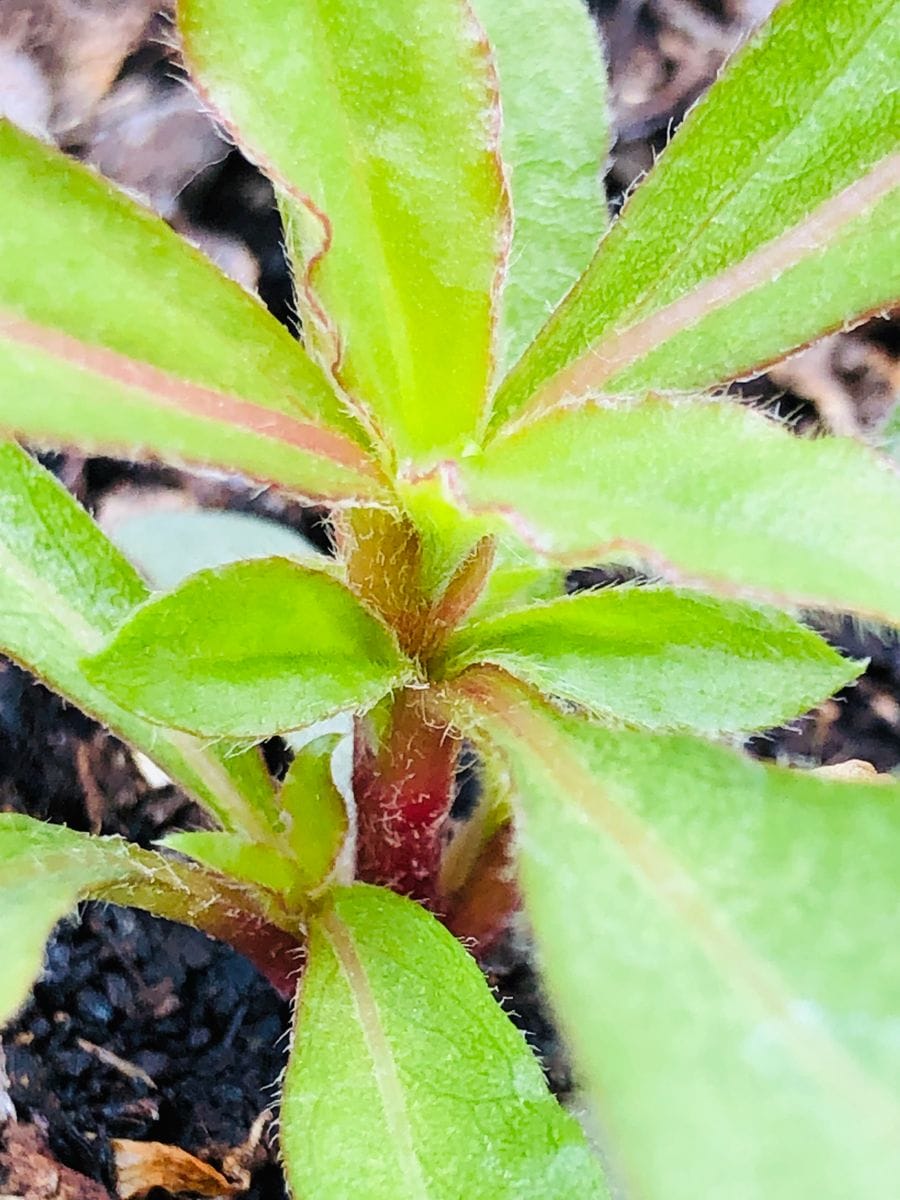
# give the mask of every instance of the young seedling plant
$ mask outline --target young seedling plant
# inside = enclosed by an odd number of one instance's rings
[[[812,608],[900,624],[900,482],[887,460],[850,439],[807,439],[715,392],[824,334],[888,307],[900,293],[898,214],[900,10],[894,0],[786,0],[735,57],[608,228],[599,185],[607,148],[602,53],[580,0],[182,0],[177,21],[193,81],[226,130],[275,185],[293,271],[303,344],[154,216],[92,173],[7,124],[0,126],[0,427],[29,443],[234,471],[333,510],[335,557],[267,556],[205,570],[156,595],[50,474],[9,440],[0,453],[0,643],[6,653],[150,758],[207,809],[211,828],[174,834],[155,852],[10,814],[0,817],[4,1016],[25,1000],[53,926],[85,896],[141,907],[230,941],[297,1004],[280,1114],[285,1175],[297,1200],[520,1200],[624,1196],[652,1200],[883,1200],[900,1192],[900,798],[896,787],[833,780],[750,761],[733,736],[796,718],[861,672],[799,619]],[[547,1091],[539,1067],[456,934],[483,949],[508,919],[522,896],[545,982],[593,1110],[590,1142]],[[353,793],[334,784],[332,737],[312,739],[277,786],[263,769],[259,741],[353,714]],[[608,561],[637,563],[660,582],[565,595],[565,569]],[[464,739],[476,752],[481,788],[475,814],[449,842],[447,820]]]

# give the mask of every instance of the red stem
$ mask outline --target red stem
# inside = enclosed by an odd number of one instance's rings
[[[446,725],[430,714],[423,693],[409,689],[397,695],[386,733],[378,747],[373,748],[361,724],[357,725],[354,764],[354,787],[357,809],[357,877],[435,905],[442,846],[441,832],[451,807],[459,742]]]
[[[491,950],[505,933],[521,903],[514,861],[513,830],[510,822],[499,828],[486,843],[463,887],[445,902],[444,923],[455,936],[467,943],[476,958],[481,958]]]
[[[294,996],[304,959],[304,949],[300,940],[287,932],[250,914],[235,914],[233,920],[214,935],[231,946],[249,960],[268,981],[283,999],[290,999]]]

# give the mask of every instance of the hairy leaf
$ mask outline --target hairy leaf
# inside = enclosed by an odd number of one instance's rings
[[[278,794],[278,817],[269,844],[250,841],[245,835],[215,831],[177,831],[166,836],[162,844],[236,880],[282,894],[291,910],[304,907],[306,896],[320,892],[334,873],[344,850],[349,828],[347,805],[332,776],[332,754],[345,735],[327,734],[304,743],[298,750]],[[352,854],[347,866],[352,870]]]
[[[900,624],[900,581],[895,567],[900,555],[900,479],[888,463],[854,442],[840,439],[801,440],[760,415],[728,403],[677,403],[651,399],[639,405],[585,405],[555,411],[497,440],[483,455],[464,459],[449,479],[457,494],[474,509],[504,515],[521,538],[549,557],[578,565],[613,554],[632,553],[649,561],[666,574],[729,592],[738,591],[786,603],[856,610]]]
[[[210,737],[258,738],[309,724],[343,709],[367,707],[410,675],[410,664],[401,656],[391,635],[339,582],[286,559],[275,558],[238,563],[194,575],[173,592],[148,602],[123,624],[108,646],[83,664],[89,678],[122,705],[151,720]]]
[[[896,787],[836,783],[759,764],[691,738],[609,731],[561,714],[484,671],[459,681],[475,711],[460,715],[469,732],[487,732],[506,756],[518,795],[521,879],[550,989],[596,1099],[604,1142],[624,1192],[654,1200],[689,1200],[726,1193],[730,1200],[840,1200],[891,1195],[900,1179],[900,1045],[896,1036],[900,959],[894,934],[899,912],[895,866],[900,848],[900,791]]]
[[[166,835],[161,844],[191,858],[215,871],[238,881],[279,893],[287,893],[292,890],[295,880],[290,861],[271,845],[249,842],[241,835],[227,832],[202,830],[198,831],[176,831]]]
[[[287,826],[286,839],[293,854],[299,885],[306,891],[318,890],[330,877],[341,854],[349,829],[347,806],[333,776],[332,755],[341,739],[341,734],[331,734],[312,740],[298,750],[279,793],[279,803]]]
[[[228,829],[237,828],[262,837],[274,818],[273,789],[258,752],[227,754],[175,730],[148,723],[112,701],[88,679],[80,664],[83,657],[100,649],[109,635],[147,598],[147,590],[137,574],[62,486],[14,443],[0,443],[0,649],[40,677],[43,681],[142,751],[197,798]]]
[[[511,610],[546,601],[555,600],[565,595],[567,571],[563,566],[546,566],[540,557],[505,531],[503,536],[494,536],[494,553],[492,569],[482,591],[469,613],[468,621],[478,621]]]
[[[497,103],[486,46],[463,0],[387,0],[375,6],[362,0],[180,0],[180,23],[189,59],[215,105],[250,156],[272,175],[282,195],[290,246],[299,273],[297,295],[309,341],[353,399],[370,410],[375,427],[391,440],[402,458],[457,448],[471,438],[482,411],[490,372],[492,294],[505,238],[504,196],[497,147]]]
[[[562,1112],[548,1091],[535,1058],[495,1002],[473,960],[433,917],[413,902],[383,890],[361,885],[335,892],[333,905],[311,924],[308,967],[298,997],[297,1034],[284,1085],[281,1114],[282,1146],[289,1183],[295,1195],[338,1200],[357,1194],[364,1179],[366,1200],[548,1200],[586,1200],[605,1195],[598,1169],[574,1120]]]
[[[438,475],[433,473],[428,475],[397,480],[397,491],[402,503],[404,516],[414,527],[419,543],[419,584],[423,595],[434,599],[442,593],[487,531],[490,523],[461,512],[459,506],[447,494]]]
[[[118,838],[94,837],[17,814],[4,813],[0,815],[0,943],[3,949],[3,969],[0,973],[0,1023],[9,1019],[26,999],[32,983],[41,971],[45,943],[56,922],[73,910],[80,899],[93,898],[139,907],[157,915],[187,923],[237,944],[243,934],[265,919],[251,897],[229,881],[129,844]]]
[[[69,443],[135,458],[156,457],[225,466],[315,497],[371,499],[384,494],[376,466],[356,440],[356,427],[341,408],[323,373],[256,299],[226,277],[157,218],[90,171],[0,121],[0,362],[5,382],[0,398],[0,427],[43,444]]]
[[[553,318],[497,398],[496,423],[520,411],[533,396],[538,406],[590,391],[634,393],[647,389],[691,391],[753,372],[823,332],[888,304],[900,293],[900,229],[896,220],[900,139],[900,98],[894,86],[900,46],[900,19],[894,0],[846,0],[824,5],[818,0],[786,0],[685,121],[656,169],[629,202],[579,284]]]
[[[566,571],[562,568],[539,565],[514,565],[510,564],[500,564],[494,568],[481,595],[471,611],[472,620],[477,620],[529,605],[557,599],[565,594]]]
[[[775,727],[820,702],[858,675],[862,666],[841,658],[822,638],[779,611],[667,589],[621,588],[580,594],[491,617],[462,628],[447,648],[443,670],[448,676],[475,662],[494,663],[541,690],[574,702],[600,716],[659,729],[693,729],[708,733]]]
[[[508,269],[502,292],[498,352],[501,373],[519,358],[551,313],[588,264],[607,221],[602,176],[609,147],[605,67],[597,30],[583,0],[475,0],[474,7],[493,47],[499,79],[503,121],[501,146],[510,186],[514,222]]]

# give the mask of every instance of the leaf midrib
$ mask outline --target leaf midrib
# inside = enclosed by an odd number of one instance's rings
[[[687,232],[692,242],[699,240],[727,207],[744,189],[757,173],[760,166],[770,157],[773,147],[779,147],[798,135],[814,118],[816,108],[834,84],[850,73],[858,58],[865,52],[877,26],[884,21],[884,12],[880,11],[872,20],[871,25],[860,32],[858,40],[850,55],[836,59],[832,70],[819,77],[822,87],[814,89],[805,113],[798,123],[782,129],[759,147],[742,172],[731,179],[732,186],[724,191],[712,211],[697,225]],[[634,316],[639,317],[653,306],[660,286],[665,280],[670,268],[683,253],[683,246],[678,246],[657,273],[656,278],[648,290],[635,299],[619,317],[616,326],[620,330],[624,321]],[[799,221],[758,245],[757,250],[803,223],[807,217],[802,217]],[[733,262],[714,273],[720,275],[731,267]],[[831,196],[816,204],[816,210]],[[702,280],[690,292],[702,285]],[[613,330],[602,333],[601,338]]]
[[[556,730],[550,720],[542,720],[528,691],[508,677],[505,682],[496,675],[473,678],[476,704],[518,741],[575,804],[602,836],[608,838],[618,849],[634,875],[661,908],[707,958],[714,970],[766,1020],[776,1020],[785,1035],[785,1042],[799,1068],[827,1095],[836,1097],[875,1126],[895,1131],[900,1127],[900,1105],[827,1031],[806,1023],[792,1011],[791,993],[776,969],[758,958],[755,952],[708,902],[700,885],[665,844],[637,815],[618,802],[578,759],[567,739]]]
[[[14,312],[0,309],[0,341],[38,353],[73,370],[97,376],[192,420],[231,430],[237,435],[269,441],[287,451],[311,456],[355,474],[368,485],[362,492],[375,498],[380,492],[377,468],[365,452],[338,432],[275,407],[269,407],[177,377],[144,361],[131,358],[107,347],[87,342],[60,329],[34,322]]]
[[[638,296],[604,329],[579,352],[550,376],[542,380],[529,396],[521,397],[511,410],[505,405],[497,411],[505,413],[495,432],[511,421],[518,422],[526,405],[529,413],[536,407],[544,408],[548,393],[552,396],[558,389],[558,381],[569,373],[574,367],[600,352],[604,342],[643,324],[640,314],[650,311],[649,320],[668,311],[670,305],[654,309],[655,298],[670,268],[684,250],[680,243],[673,251],[665,263],[658,266],[654,281]],[[702,236],[723,210],[746,186],[773,148],[785,142],[796,133],[798,126],[791,126],[781,130],[761,146],[740,175],[732,177],[731,186],[722,192],[713,210],[699,223],[685,232],[693,241]],[[822,86],[815,90],[809,105],[810,110],[816,107],[834,83],[841,78],[864,51],[875,29],[884,20],[884,12],[880,10],[861,34],[852,55],[836,61],[832,70],[821,77]],[[735,264],[731,264],[686,291],[672,303],[690,296],[711,280],[717,279]],[[800,227],[807,218],[803,218],[756,248],[754,255],[761,249]],[[625,225],[617,232],[619,222],[614,222],[609,232],[627,241],[629,232]],[[590,283],[590,266],[575,291],[585,291]],[[627,223],[628,213],[626,209],[618,220]],[[632,327],[625,324],[634,317],[639,318]],[[658,169],[665,169],[665,161],[661,160]],[[801,124],[811,117],[808,111]],[[559,309],[560,320],[565,309]],[[604,253],[602,244],[597,254]]]
[[[374,1078],[381,1100],[386,1123],[390,1132],[390,1144],[396,1155],[407,1189],[408,1200],[430,1200],[431,1195],[416,1147],[403,1088],[391,1048],[366,971],[356,950],[350,931],[333,909],[320,920],[322,928],[331,945],[352,995],[362,1033],[372,1061]]]

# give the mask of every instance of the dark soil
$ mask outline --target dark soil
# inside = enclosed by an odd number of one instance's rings
[[[21,1123],[38,1122],[4,1157],[0,1133],[0,1192],[25,1193],[12,1165],[28,1154],[57,1165],[57,1183],[42,1192],[35,1166],[29,1196],[99,1198],[86,1179],[114,1188],[110,1140],[128,1138],[175,1144],[219,1165],[226,1151],[243,1143],[260,1112],[277,1105],[277,1083],[285,1061],[288,1009],[241,956],[199,934],[135,912],[90,904],[56,931],[33,999],[4,1036],[9,1097]],[[176,788],[151,788],[121,744],[11,665],[0,666],[0,805],[82,829],[119,833],[148,846],[170,828],[199,826],[203,816]],[[611,199],[617,205],[696,97],[708,85],[756,4],[748,0],[595,0],[593,6],[609,38],[619,138],[610,176]],[[167,127],[164,156],[152,138],[121,160],[158,181],[173,223],[193,236],[208,237],[217,255],[242,251],[240,262],[277,316],[291,325],[290,288],[269,186],[238,154],[196,135],[196,112]],[[884,772],[900,765],[900,644],[848,622],[823,626],[837,646],[872,663],[861,682],[794,727],[755,738],[750,747],[759,756],[814,765],[862,757]],[[328,547],[328,515],[242,483],[101,459],[56,456],[51,464],[83,503],[95,510],[114,494],[181,489],[200,506],[257,511],[292,525]],[[566,1057],[543,1000],[525,940],[511,937],[492,956],[488,975],[541,1056],[553,1087],[564,1095],[571,1085]],[[882,412],[882,363],[898,351],[896,328],[882,322],[837,348],[816,370],[838,373],[847,391],[845,417],[866,428]],[[177,66],[163,45],[148,35],[123,67],[118,85],[140,83],[145,118],[177,87]],[[745,394],[808,426],[824,423],[813,373],[757,381]],[[254,1165],[251,1195],[274,1200],[284,1194],[275,1151],[265,1138]],[[108,157],[112,127],[101,106],[63,140],[85,157],[93,156],[104,132]],[[617,581],[609,569],[573,575],[572,587]],[[284,748],[276,740],[266,749],[273,772],[285,769]]]
[[[125,909],[88,903],[78,916],[60,926],[48,949],[47,967],[30,1003],[4,1037],[10,1098],[21,1121],[37,1117],[46,1123],[49,1147],[62,1163],[113,1187],[110,1138],[160,1141],[215,1157],[242,1143],[257,1116],[275,1102],[275,1085],[283,1066],[289,1008],[240,955],[192,930]],[[147,845],[174,827],[199,824],[200,812],[174,788],[150,789],[121,744],[10,665],[0,673],[0,718],[3,728],[0,759],[3,806],[66,822],[75,828],[124,834]],[[271,1198],[280,1194],[280,1176],[273,1153],[254,1175],[254,1193]]]
[[[288,1009],[242,957],[198,933],[125,909],[88,904],[77,919],[61,927],[49,949],[46,974],[35,989],[34,998],[5,1041],[10,1094],[20,1118],[39,1113],[48,1123],[49,1146],[61,1161],[113,1188],[114,1180],[109,1142],[111,1138],[159,1141],[217,1157],[243,1141],[258,1114],[274,1103],[274,1084],[282,1070]],[[253,1190],[259,1195],[276,1196],[279,1173],[262,1170]],[[122,1062],[97,1054],[98,1046]]]

